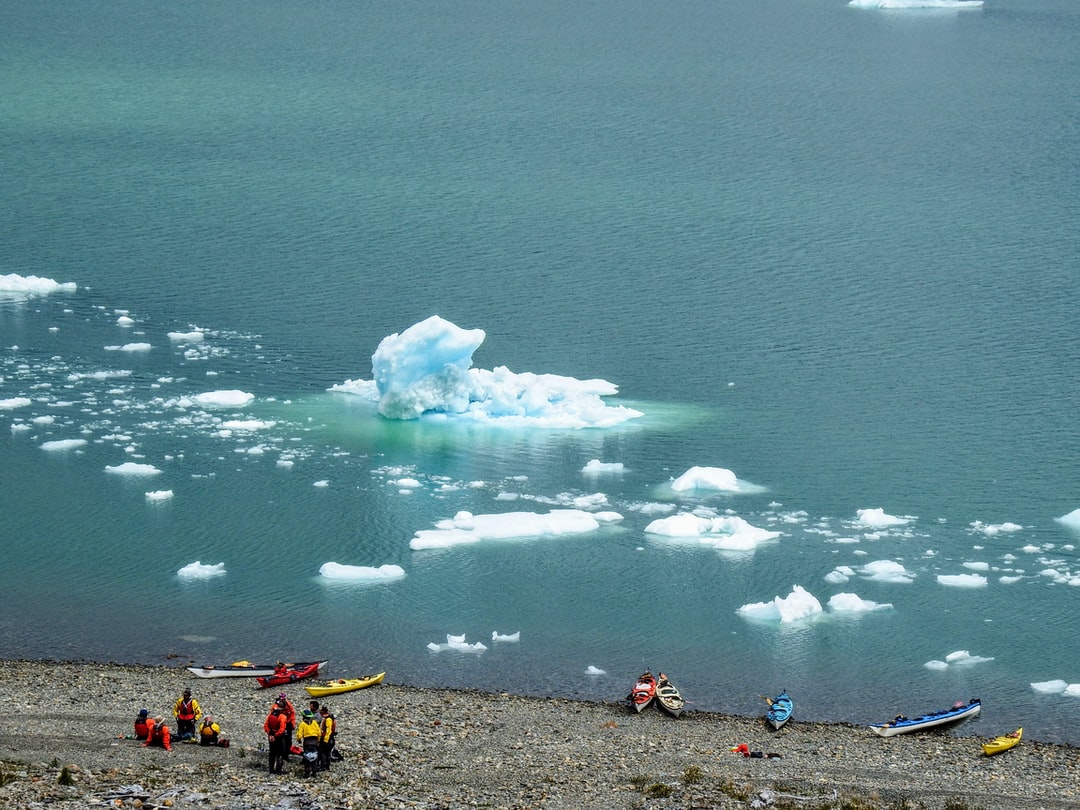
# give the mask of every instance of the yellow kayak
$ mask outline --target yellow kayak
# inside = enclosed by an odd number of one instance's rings
[[[1023,729],[1019,727],[1017,730],[1007,735],[998,736],[987,742],[983,743],[982,747],[984,752],[987,756],[1006,751],[1014,747],[1021,741]]]
[[[380,683],[384,679],[385,671],[377,674],[365,676],[361,678],[332,680],[323,685],[304,687],[311,697],[322,697],[356,690]]]

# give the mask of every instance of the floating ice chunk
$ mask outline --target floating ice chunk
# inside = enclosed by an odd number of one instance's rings
[[[0,297],[16,298],[48,295],[57,292],[74,292],[77,288],[76,283],[59,283],[52,279],[33,275],[23,276],[16,274],[0,274]]]
[[[249,420],[228,420],[221,423],[222,430],[250,432],[272,429],[276,425],[275,421],[258,420],[253,419]]]
[[[204,333],[198,330],[187,332],[170,332],[166,334],[170,341],[178,343],[189,343],[202,342],[204,339]]]
[[[911,521],[911,518],[905,517],[899,517],[887,514],[880,508],[873,508],[869,509],[858,509],[856,513],[857,515],[857,523],[872,528],[884,528],[905,525]]]
[[[127,315],[120,315],[117,319],[116,324],[122,327],[132,327],[135,323],[134,319]]]
[[[1020,531],[1024,528],[1021,525],[1009,522],[998,524],[985,524],[980,521],[975,521],[970,524],[973,530],[980,532],[988,536],[994,536],[1001,533],[1006,533]]]
[[[777,596],[769,602],[754,603],[741,606],[736,612],[745,618],[784,623],[788,623],[811,617],[823,613],[822,606],[818,600],[801,586],[795,585],[791,593],[786,597]]]
[[[152,502],[159,502],[172,499],[174,495],[173,490],[160,490],[158,491],[149,491],[145,493],[146,500]]]
[[[1052,694],[1059,694],[1064,692],[1069,685],[1065,680],[1056,679],[1042,682],[1034,682],[1030,684],[1033,690],[1038,692]]]
[[[520,630],[511,634],[500,634],[496,631],[492,631],[492,642],[518,642],[520,639]]]
[[[617,387],[605,380],[581,380],[557,375],[517,374],[502,366],[490,371],[472,368],[472,355],[487,336],[482,329],[464,330],[436,315],[383,339],[372,356],[373,381],[347,381],[330,389],[377,400],[380,414],[390,419],[412,419],[427,415],[504,425],[559,428],[609,427],[643,415],[639,412],[622,406],[607,406],[602,397],[617,394]]]
[[[945,661],[951,665],[971,665],[995,660],[991,657],[974,656],[967,650],[959,650],[951,653],[945,657]]]
[[[605,675],[607,672],[592,665],[590,665],[585,669],[585,674],[593,676]]]
[[[987,586],[987,577],[977,574],[960,574],[958,575],[938,575],[936,579],[939,584],[952,587],[974,588]]]
[[[153,346],[149,343],[143,342],[135,342],[117,346],[106,346],[105,349],[112,351],[119,351],[131,353],[138,352],[146,352],[151,350]]]
[[[597,475],[611,473],[624,473],[624,464],[621,462],[602,462],[598,459],[591,459],[580,472],[586,475]]]
[[[41,443],[41,449],[51,452],[63,452],[88,445],[88,441],[84,439],[65,439],[63,440],[54,440]]]
[[[13,397],[15,398],[0,399],[0,410],[13,410],[19,408],[30,406],[33,403],[31,399],[24,397]]]
[[[869,8],[891,10],[908,9],[967,10],[981,8],[984,0],[850,0],[848,6],[860,8]]]
[[[1080,530],[1080,509],[1076,509],[1069,513],[1054,519],[1058,522],[1070,528]]]
[[[670,483],[672,491],[683,492],[693,490],[713,490],[733,492],[740,492],[740,485],[733,471],[723,468],[694,466]]]
[[[207,392],[196,395],[191,398],[198,405],[208,408],[220,408],[243,407],[251,403],[255,398],[253,394],[237,390],[221,390],[217,391]]]
[[[948,664],[944,661],[935,659],[925,662],[924,667],[931,670],[944,670],[948,669]]]
[[[463,511],[458,513],[454,518],[439,521],[434,529],[417,531],[409,547],[414,550],[445,548],[456,545],[476,543],[482,540],[517,540],[580,534],[596,530],[600,524],[595,516],[582,510],[562,509],[543,514],[526,512],[478,515]]]
[[[1002,584],[1009,585],[1019,581],[1023,578],[1021,576],[1013,575],[1003,575],[997,580]]]
[[[329,480],[324,479],[313,482],[313,486],[317,488],[325,488],[329,486]]]
[[[126,462],[120,465],[104,467],[107,473],[130,476],[151,476],[160,474],[161,470],[149,464],[138,463],[134,462]]]
[[[962,564],[964,567],[974,571],[989,571],[989,564],[985,562],[975,561],[969,561]]]
[[[837,593],[829,599],[828,606],[833,612],[844,613],[860,613],[892,608],[892,603],[879,603],[861,598],[853,593]]]
[[[386,564],[376,567],[339,564],[335,562],[326,562],[319,568],[319,573],[323,578],[333,580],[364,581],[385,581],[405,577],[405,571],[401,566],[393,564]]]
[[[913,581],[914,575],[907,571],[903,565],[897,562],[888,560],[882,560],[869,563],[860,568],[862,575],[873,581],[901,584],[906,584]]]
[[[1080,697],[1080,683],[1075,683],[1067,686],[1062,692],[1063,695],[1073,697]]]
[[[224,562],[212,565],[204,565],[198,560],[183,567],[177,571],[177,575],[182,578],[189,579],[207,579],[226,574]]]
[[[45,426],[54,424],[55,420],[55,417],[51,415],[43,415],[41,416],[37,416],[32,419],[33,424]]]
[[[432,642],[427,645],[428,649],[434,652],[440,652],[448,650],[463,652],[474,652],[479,653],[487,650],[487,646],[480,642],[470,643],[466,642],[464,634],[460,635],[447,634],[445,644],[439,644]]]
[[[396,486],[400,488],[412,489],[421,487],[422,486],[420,481],[414,478],[407,477],[388,482],[393,486]]]
[[[689,513],[681,513],[676,515],[656,519],[648,524],[645,529],[645,533],[674,538],[695,538],[701,543],[720,550],[741,551],[754,550],[759,544],[780,537],[782,533],[756,527],[737,516],[708,516]]]

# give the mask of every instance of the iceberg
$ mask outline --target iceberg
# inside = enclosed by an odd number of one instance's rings
[[[937,9],[952,10],[981,8],[984,0],[850,0],[849,6],[861,8],[894,9]]]
[[[823,610],[819,600],[799,585],[795,585],[791,593],[786,597],[777,596],[769,602],[752,603],[741,606],[736,612],[745,618],[766,621],[777,621],[781,623],[790,623],[822,614]]]
[[[434,549],[476,543],[482,540],[516,540],[579,534],[590,532],[599,528],[600,522],[597,516],[581,510],[569,509],[555,509],[546,514],[524,512],[478,515],[465,511],[460,512],[453,518],[437,522],[435,529],[417,531],[409,545],[412,550]]]
[[[58,292],[74,292],[77,288],[76,283],[59,283],[52,279],[33,275],[27,276],[22,276],[18,274],[0,274],[0,298],[30,298],[36,296],[43,296]]]
[[[207,579],[226,574],[224,562],[212,565],[204,565],[198,560],[183,567],[177,571],[177,575],[181,578],[186,579]]]
[[[338,581],[385,581],[405,577],[405,571],[401,566],[393,564],[386,564],[376,567],[339,564],[335,562],[326,562],[319,568],[319,575],[326,579]]]
[[[645,527],[645,533],[673,538],[693,538],[716,549],[731,551],[753,551],[759,544],[781,536],[780,532],[755,527],[738,516],[710,516],[688,513],[681,513],[654,520]]]
[[[399,421],[434,416],[509,426],[581,429],[610,427],[643,415],[625,406],[608,406],[602,398],[616,394],[618,387],[604,380],[584,380],[551,374],[515,373],[504,367],[487,370],[472,368],[472,355],[487,336],[482,329],[465,330],[436,315],[383,339],[372,356],[373,380],[347,380],[329,390],[361,396],[377,402],[380,415]]]

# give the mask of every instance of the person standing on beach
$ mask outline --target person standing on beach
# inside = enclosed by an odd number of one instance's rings
[[[285,713],[281,706],[275,703],[264,723],[264,730],[268,736],[269,766],[269,773],[282,773],[284,760],[284,750],[286,730],[286,722]]]
[[[141,708],[134,722],[134,735],[136,740],[146,740],[148,736],[148,724],[151,722],[146,708]]]
[[[336,721],[334,715],[330,713],[329,707],[324,704],[319,711],[321,733],[318,748],[318,762],[320,770],[330,770],[331,752],[334,747],[336,735]]]
[[[283,751],[283,756],[287,762],[291,751],[293,732],[296,727],[296,714],[294,706],[288,699],[286,694],[283,692],[279,694],[276,704],[281,706],[286,718],[286,733]]]
[[[191,695],[191,689],[184,688],[182,697],[178,699],[174,705],[173,712],[177,726],[177,735],[180,740],[186,740],[194,737],[196,732],[196,722],[201,715],[201,710],[197,701]]]
[[[166,751],[171,751],[170,731],[168,727],[164,722],[164,718],[160,716],[148,721],[148,732],[146,741],[143,744],[144,747],[157,746],[163,747]]]
[[[304,777],[314,777],[318,772],[318,750],[321,737],[321,728],[312,710],[308,709],[303,712],[301,721],[297,729],[297,736],[303,751]]]

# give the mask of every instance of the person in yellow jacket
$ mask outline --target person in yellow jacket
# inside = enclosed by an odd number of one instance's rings
[[[302,756],[304,768],[304,777],[314,777],[319,769],[317,761],[319,744],[322,736],[322,729],[312,710],[303,710],[301,720],[295,732],[303,750]]]
[[[321,735],[318,750],[318,762],[320,770],[329,770],[333,751],[336,739],[336,719],[327,706],[322,705],[319,712],[320,716]]]
[[[174,704],[173,713],[176,720],[177,738],[181,740],[192,739],[196,734],[196,722],[202,715],[198,702],[192,697],[190,689],[184,689],[182,697]]]
[[[202,722],[199,726],[199,744],[205,746],[213,746],[219,744],[220,726],[214,721],[212,716],[208,715],[203,718]]]

